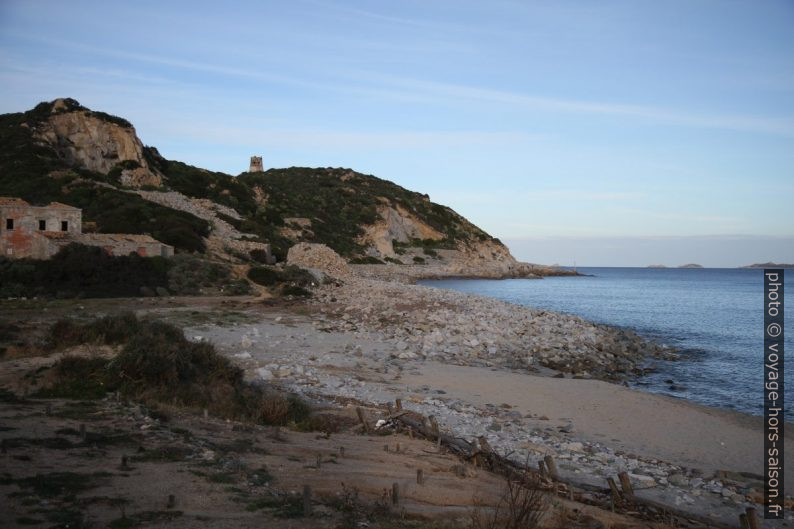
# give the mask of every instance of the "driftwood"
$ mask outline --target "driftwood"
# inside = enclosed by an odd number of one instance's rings
[[[492,449],[484,436],[479,437],[475,444],[461,438],[450,435],[441,431],[435,419],[402,409],[402,402],[397,402],[395,407],[399,412],[394,414],[394,409],[390,407],[389,418],[406,428],[411,436],[417,434],[437,443],[462,458],[497,473],[512,477],[530,475],[535,478],[538,487],[572,498],[576,490],[589,492],[578,496],[607,508],[616,508],[619,503],[638,505],[655,512],[698,523],[716,529],[735,529],[735,526],[727,524],[656,501],[636,496],[626,473],[622,472],[619,476],[623,490],[622,495],[613,478],[609,478],[606,487],[581,482],[560,477],[554,459],[547,455],[537,469],[519,464],[498,454]],[[357,408],[359,418],[363,419],[363,411]],[[369,432],[369,425],[363,420],[366,432]],[[750,511],[745,517],[750,524]],[[625,514],[641,514],[634,512],[625,512]]]

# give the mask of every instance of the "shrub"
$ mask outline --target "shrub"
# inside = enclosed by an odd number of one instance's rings
[[[270,286],[274,285],[278,282],[281,275],[277,269],[268,267],[263,267],[252,267],[247,274],[249,279],[260,285],[266,286]]]
[[[419,256],[414,256],[413,258],[413,262],[419,264],[425,264],[425,259]]]
[[[379,264],[381,265],[386,263],[376,257],[372,256],[364,256],[362,257],[355,257],[348,262],[351,264]]]
[[[132,312],[126,312],[113,316],[107,316],[82,324],[70,319],[60,319],[53,324],[48,333],[45,341],[48,348],[52,349],[69,347],[81,344],[92,344],[115,345],[123,343],[139,332],[140,322]]]
[[[109,390],[118,390],[128,397],[141,400],[150,405],[158,404],[177,405],[198,409],[205,408],[219,417],[279,425],[304,422],[311,412],[308,405],[297,396],[284,394],[245,382],[243,371],[217,352],[212,344],[203,342],[196,343],[188,341],[181,330],[169,324],[138,320],[134,315],[127,313],[82,324],[59,322],[50,330],[49,335],[60,339],[58,345],[63,346],[77,342],[112,344],[123,342],[123,346],[115,358],[109,361],[99,358],[66,357],[55,364],[51,371],[52,385],[41,392],[40,396],[62,396],[66,398],[98,398]],[[120,332],[126,325],[130,332]]]

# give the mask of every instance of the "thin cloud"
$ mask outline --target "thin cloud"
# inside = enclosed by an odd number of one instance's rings
[[[391,76],[376,76],[375,79],[396,87],[433,94],[446,99],[453,98],[486,101],[530,109],[621,116],[688,126],[752,132],[759,132],[787,136],[794,136],[794,119],[786,118],[779,119],[755,116],[739,115],[701,115],[658,107],[630,104],[545,97],[472,86],[414,79],[399,78]]]

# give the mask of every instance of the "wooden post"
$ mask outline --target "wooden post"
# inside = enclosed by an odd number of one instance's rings
[[[424,480],[423,471],[422,469],[417,469],[416,476],[416,480],[417,484],[421,485],[424,484]]]
[[[634,493],[629,476],[628,476],[627,472],[623,471],[618,474],[619,479],[620,481],[624,496],[629,498],[634,496]]]
[[[402,410],[402,400],[399,398],[398,397],[395,401],[395,406],[397,410]]]
[[[607,481],[611,491],[611,495],[614,502],[617,503],[620,499],[620,493],[615,481],[612,477],[607,477]]]
[[[749,527],[749,529],[760,529],[760,526],[756,510],[754,507],[748,507],[746,510],[746,516]]]
[[[121,464],[120,469],[124,471],[125,470],[129,470],[127,457],[125,454],[121,459]]]
[[[414,439],[413,428],[409,426],[408,429],[408,434],[410,439]]]
[[[344,446],[340,446],[339,449],[339,457],[344,457],[345,455],[345,450]]]
[[[547,474],[544,461],[539,459],[538,464],[538,468],[539,474],[544,478]]]
[[[308,485],[304,485],[303,490],[303,508],[304,516],[310,516],[312,513],[311,490],[311,487]]]
[[[746,513],[740,513],[739,517],[740,527],[742,529],[750,529],[749,523],[748,520]]]
[[[395,482],[392,486],[392,502],[395,506],[399,504],[399,484]]]
[[[400,453],[401,449],[399,441],[397,444],[396,442],[396,447],[395,451],[398,453]]]
[[[360,421],[363,426],[366,433],[370,435],[371,431],[370,426],[366,420],[366,418],[363,410],[359,407],[357,407],[356,412]]]
[[[173,509],[175,506],[175,495],[171,494],[168,496],[167,509]]]
[[[559,475],[556,463],[551,455],[546,455],[544,458],[545,465],[548,470],[549,476],[552,480],[556,481],[559,480]]]

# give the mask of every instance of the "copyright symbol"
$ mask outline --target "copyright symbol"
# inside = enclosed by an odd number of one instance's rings
[[[767,333],[769,336],[774,338],[779,336],[781,332],[781,328],[780,324],[776,323],[772,323],[767,326]]]

